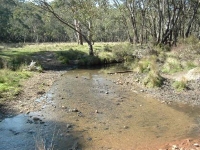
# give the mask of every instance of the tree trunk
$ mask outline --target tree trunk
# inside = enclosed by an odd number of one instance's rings
[[[189,36],[190,30],[193,22],[197,14],[197,13],[199,6],[200,1],[198,1],[196,5],[195,5],[193,9],[194,9],[193,12],[193,14],[189,22],[187,30],[185,34],[186,38]]]
[[[76,39],[78,44],[83,45],[83,39],[81,34],[79,33],[83,32],[81,30],[79,20],[78,22],[75,18],[74,23],[75,27],[77,31],[78,31],[80,32],[76,32]]]
[[[92,43],[88,43],[89,49],[89,54],[90,56],[94,56],[93,45]]]

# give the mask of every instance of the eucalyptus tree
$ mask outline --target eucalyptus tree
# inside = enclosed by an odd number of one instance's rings
[[[9,33],[8,31],[10,27],[11,26],[9,20],[10,22],[10,18],[12,18],[12,10],[15,5],[16,5],[15,1],[11,0],[0,0],[0,41],[3,41],[10,40]]]
[[[94,43],[93,39],[95,31],[94,26],[95,23],[99,16],[98,11],[98,5],[101,4],[97,1],[91,0],[67,0],[69,1],[63,0],[56,0],[51,3],[49,3],[45,0],[38,0],[37,2],[37,6],[39,6],[44,10],[53,14],[55,18],[56,18],[62,23],[83,37],[83,38],[87,43],[89,47],[89,55],[94,55],[93,50],[93,43]],[[66,14],[70,15],[71,19],[67,18],[66,19]],[[77,22],[75,27],[74,23],[74,20],[78,21],[78,24]]]
[[[188,2],[189,8],[188,6],[188,11],[190,15],[190,17],[188,21],[188,23],[186,29],[185,36],[188,37],[191,31],[192,25],[194,24],[196,19],[200,19],[200,18],[197,18],[199,11],[198,13],[200,5],[200,1],[198,0],[190,0],[192,1]],[[187,1],[185,0],[186,1],[182,0],[186,3],[184,4],[187,4]],[[198,29],[200,25],[200,24],[198,24]],[[186,13],[185,15],[187,15]]]
[[[139,43],[139,41],[137,21],[136,21],[138,13],[137,4],[138,3],[137,0],[113,0],[114,6],[118,8],[121,13],[121,16],[123,20],[124,24],[127,29],[127,32],[129,36],[130,42]],[[133,38],[130,37],[131,35],[129,30],[131,29]],[[131,26],[129,24],[130,22]]]

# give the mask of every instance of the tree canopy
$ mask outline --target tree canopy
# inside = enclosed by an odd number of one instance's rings
[[[200,13],[199,9],[200,5],[200,0],[157,0],[153,1],[149,0],[82,0],[54,0],[50,2],[43,0],[32,1],[22,0],[0,0],[0,42],[57,42],[76,41],[80,43],[84,41],[91,45],[95,42],[105,42],[128,41],[132,43],[140,43],[142,44],[151,41],[155,42],[155,44],[163,44],[176,45],[178,38],[186,38],[191,35],[199,37],[200,32]]]

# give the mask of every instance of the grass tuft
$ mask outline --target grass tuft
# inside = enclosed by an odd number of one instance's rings
[[[2,69],[4,70],[0,70],[0,98],[5,99],[3,100],[8,99],[10,99],[19,94],[21,89],[20,81],[23,79],[26,79],[30,77],[31,75],[31,73],[26,71],[20,72],[22,71],[13,71],[6,69]]]
[[[178,91],[181,91],[187,88],[187,80],[184,78],[181,79],[183,80],[173,82],[172,86]]]

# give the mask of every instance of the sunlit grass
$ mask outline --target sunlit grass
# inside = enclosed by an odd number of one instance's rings
[[[86,66],[94,65],[98,65],[104,63],[109,63],[116,62],[112,52],[108,52],[106,48],[110,47],[109,48],[113,50],[112,47],[117,44],[118,45],[121,43],[96,43],[93,45],[95,57],[88,56],[89,51],[89,47],[85,42],[84,45],[79,45],[76,43],[54,43],[24,44],[2,44],[1,42],[0,47],[0,99],[3,100],[9,99],[20,93],[21,88],[20,85],[21,80],[28,78],[31,74],[30,72],[22,71],[29,65],[32,60],[36,61],[38,54],[42,56],[44,52],[50,52],[55,54],[57,60],[63,63],[68,64],[72,60],[78,60],[80,65],[88,65]]]
[[[20,71],[13,71],[6,69],[1,69],[0,72],[0,96],[1,100],[7,100],[12,98],[20,93],[21,86],[20,82],[24,79],[25,79],[29,78],[32,74],[31,72],[23,71],[24,72]]]

